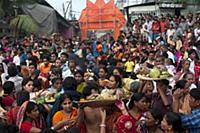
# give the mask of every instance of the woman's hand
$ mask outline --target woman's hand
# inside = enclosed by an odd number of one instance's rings
[[[128,112],[123,101],[121,100],[116,100],[115,104],[121,111],[123,115],[127,115],[128,113]]]
[[[126,109],[125,106],[124,102],[121,100],[116,100],[115,104],[121,111]]]
[[[183,95],[183,89],[182,91],[179,87],[178,89],[174,91],[173,97],[175,100],[179,100]]]
[[[105,124],[106,120],[106,110],[104,109],[100,109],[100,113],[101,119],[101,121],[102,119],[101,124]]]

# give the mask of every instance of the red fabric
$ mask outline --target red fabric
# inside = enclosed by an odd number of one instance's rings
[[[158,23],[153,23],[152,28],[153,33],[160,33],[160,24]]]
[[[200,74],[200,64],[195,64],[195,69],[194,67],[195,73],[195,79],[199,80],[198,79]]]
[[[29,133],[32,127],[33,127],[31,123],[31,122],[26,121],[21,124],[20,132],[25,133]]]
[[[15,106],[15,107],[8,111],[7,116],[7,122],[12,125],[16,125],[17,114],[19,110],[20,107],[19,106]]]
[[[160,21],[161,31],[162,32],[166,32],[166,23],[167,22],[163,21],[161,23]]]
[[[12,106],[12,105],[14,101],[14,99],[12,97],[8,96],[4,96],[2,99],[2,104],[4,107],[8,107]]]
[[[80,128],[80,133],[86,133],[87,129],[86,131],[86,128],[84,124],[79,124],[81,125],[78,125],[79,130]]]
[[[137,122],[140,118],[141,117],[137,118],[139,119],[137,120],[134,118],[129,114],[130,115],[121,115],[118,119],[116,123],[117,133],[141,133],[137,131]]]

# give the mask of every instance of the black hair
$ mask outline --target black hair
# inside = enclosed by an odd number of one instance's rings
[[[33,84],[34,88],[37,88],[42,86],[42,81],[43,83],[42,79],[35,79],[34,81],[33,79]]]
[[[99,91],[99,85],[94,81],[88,81],[83,91],[82,96],[83,98],[87,98],[86,97],[91,95],[92,93],[92,89],[96,91]]]
[[[77,83],[74,77],[66,77],[64,81],[63,82],[63,89],[66,90],[76,90],[77,86]]]
[[[122,86],[122,80],[120,76],[116,75],[112,75],[109,77],[114,77],[117,85],[118,85],[117,88],[121,88]]]
[[[105,66],[101,66],[100,65],[99,70],[102,69],[107,73],[108,73],[108,71],[106,67]]]
[[[17,66],[13,63],[10,63],[8,66],[8,73],[9,77],[13,77],[17,75],[18,74],[18,70]]]
[[[123,69],[119,67],[115,67],[113,70],[114,72],[115,69],[119,71],[118,72],[121,74],[119,75],[124,75],[124,73]]]
[[[49,128],[44,128],[46,129],[41,129],[43,130],[39,133],[56,133],[56,131]]]
[[[4,72],[4,70],[3,63],[0,63],[0,69],[3,74]]]
[[[28,92],[24,90],[17,92],[16,97],[16,102],[18,106],[21,106],[25,101],[29,101],[30,99],[30,97],[29,92]]]
[[[161,80],[161,83],[165,85],[165,86],[169,86],[169,80],[165,79]]]
[[[0,124],[0,132],[3,133],[18,133],[19,131],[19,130],[18,126],[5,124]]]
[[[197,55],[197,54],[196,50],[192,49],[189,51],[189,55],[192,55],[190,54],[195,53],[196,57]]]
[[[68,61],[68,66],[70,63],[74,63],[77,64],[76,61],[77,60],[71,59]]]
[[[68,54],[66,52],[62,52],[61,55],[63,55],[67,57],[68,59]]]
[[[58,97],[57,97],[55,102],[52,108],[48,114],[47,119],[47,126],[50,127],[51,127],[52,123],[52,119],[54,115],[57,111],[62,110],[62,106],[61,105],[67,97],[68,98],[71,100],[72,100],[72,99],[71,95],[70,95],[66,93],[65,93],[63,94],[62,94]]]
[[[71,96],[72,95],[70,95],[66,93],[62,94],[61,94],[59,98],[60,104],[61,105],[65,100],[65,99],[69,98],[68,99],[72,101],[73,100]]]
[[[77,70],[74,74],[74,75],[79,74],[83,77],[84,76],[84,72],[80,70]]]
[[[37,69],[37,64],[35,63],[30,63],[29,66],[34,66],[35,69]]]
[[[31,101],[29,101],[27,107],[26,106],[26,111],[24,112],[29,113],[31,113],[32,109],[33,111],[36,106],[38,107],[39,106],[35,103]]]
[[[140,87],[140,82],[139,81],[135,81],[131,83],[130,86],[130,91],[134,93],[137,93]]]
[[[57,80],[63,81],[62,80],[62,78],[58,77],[57,77],[55,79],[54,77],[51,81],[53,85]]]
[[[10,81],[6,81],[3,85],[2,88],[3,86],[4,93],[9,95],[10,94],[12,93],[15,87],[14,82]]]
[[[29,81],[34,81],[29,77],[25,78],[23,78],[22,85],[23,88]]]
[[[179,114],[174,112],[167,112],[166,115],[166,120],[169,125],[172,125],[173,130],[176,132],[181,133],[182,132],[182,128],[181,125],[182,127],[181,119]]]
[[[58,53],[54,52],[52,52],[51,55],[53,54],[57,55],[55,56],[58,57]]]
[[[178,88],[183,89],[181,88],[185,88],[186,82],[186,80],[178,80],[176,83],[175,88],[177,89]]]
[[[48,62],[50,59],[51,58],[47,55],[43,55],[42,57],[43,61],[45,58]]]
[[[56,75],[60,77],[62,77],[62,70],[59,68],[55,66],[52,66],[51,70],[52,74]]]
[[[76,128],[72,128],[68,129],[67,133],[80,133],[80,129],[75,127]]]
[[[188,72],[183,75],[183,79],[186,79],[188,75],[193,75],[193,73],[189,72]]]
[[[100,60],[99,63],[99,65],[107,66],[108,62],[105,60]]]
[[[155,124],[160,125],[161,122],[163,118],[164,114],[157,108],[153,108],[149,110],[151,111],[150,112],[153,117],[157,122],[158,119],[158,123]]]
[[[128,105],[128,108],[131,109],[134,107],[134,102],[138,102],[140,100],[144,97],[146,96],[142,93],[134,93],[132,96]]]
[[[190,92],[189,92],[191,97],[192,97],[196,100],[200,100],[200,88],[192,88],[194,89],[190,90]]]

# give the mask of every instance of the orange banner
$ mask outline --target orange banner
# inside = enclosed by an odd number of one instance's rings
[[[104,0],[97,0],[95,1],[97,2],[93,3],[89,0],[87,0],[86,8],[82,11],[79,21],[79,23],[81,30],[81,36],[82,40],[88,39],[87,38],[87,31],[92,30],[114,30],[114,37],[116,41],[120,33],[120,29],[124,26],[126,22],[125,18],[120,10],[115,6],[114,1],[115,0],[111,0],[107,3],[104,2]]]

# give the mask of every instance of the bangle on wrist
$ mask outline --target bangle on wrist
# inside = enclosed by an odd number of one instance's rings
[[[55,129],[52,125],[51,130],[55,130]]]
[[[100,127],[106,127],[106,124],[100,124]]]

